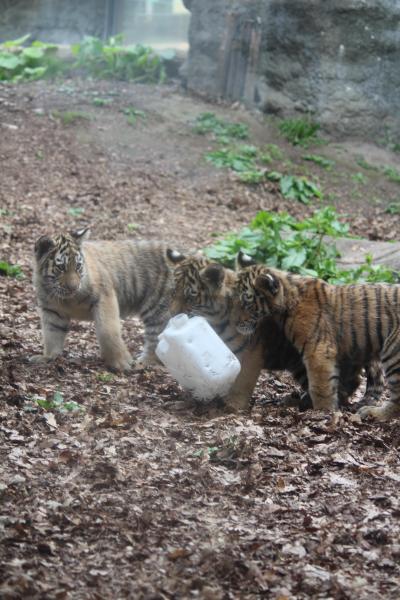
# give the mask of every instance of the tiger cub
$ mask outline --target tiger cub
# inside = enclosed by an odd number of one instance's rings
[[[145,333],[145,346],[138,360],[143,366],[158,362],[155,352],[157,336],[164,327],[169,317],[168,308],[172,279],[172,271],[166,256],[166,246],[162,243],[147,241],[84,241],[88,236],[88,228],[71,234],[60,234],[55,237],[41,236],[35,245],[34,282],[40,316],[44,349],[43,355],[31,357],[32,362],[47,362],[61,354],[71,319],[94,321],[102,358],[108,367],[117,370],[127,370],[132,362],[132,358],[122,338],[120,319],[132,314],[138,315],[144,323]],[[180,253],[174,252],[175,262],[179,261]]]
[[[271,318],[296,348],[301,356],[307,371],[309,391],[315,409],[336,409],[338,405],[338,389],[342,369],[351,363],[356,370],[374,361],[382,363],[391,395],[390,400],[381,406],[363,406],[358,413],[363,417],[370,415],[382,421],[400,414],[400,285],[374,284],[332,285],[316,278],[298,276],[259,265],[243,269],[238,275],[235,290],[236,325],[239,332],[255,330],[260,319]]]
[[[301,401],[302,406],[307,407],[312,405],[307,392],[307,373],[299,353],[294,346],[282,333],[280,328],[271,317],[267,317],[259,322],[251,337],[243,332],[238,333],[233,313],[233,296],[237,275],[234,271],[227,269],[200,256],[191,256],[175,264],[174,279],[175,285],[170,306],[171,314],[177,314],[181,312],[205,317],[210,324],[240,360],[242,369],[226,401],[231,406],[237,409],[242,409],[248,406],[259,375],[262,369],[290,371],[304,391]],[[351,365],[346,372],[343,368],[341,375],[340,398],[344,404],[359,385],[359,372]],[[369,370],[368,393],[371,394],[382,385],[379,368],[377,373]],[[168,254],[170,261],[174,265],[174,257]]]

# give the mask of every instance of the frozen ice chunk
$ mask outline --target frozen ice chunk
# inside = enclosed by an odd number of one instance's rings
[[[184,388],[191,391],[196,398],[203,400],[209,400],[217,396],[223,396],[227,394],[239,373],[240,369],[240,363],[236,357],[203,317],[197,316],[190,318],[185,314],[180,314],[170,319],[165,329],[159,336],[159,342],[156,349],[156,354],[172,375],[180,384]]]

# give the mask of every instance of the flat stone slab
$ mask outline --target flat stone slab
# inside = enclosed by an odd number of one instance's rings
[[[365,263],[365,258],[368,254],[372,256],[372,263],[376,265],[383,265],[397,271],[400,271],[400,242],[390,242],[372,241],[364,239],[358,239],[340,238],[331,241],[335,244],[342,256],[337,261],[339,265],[346,269],[358,268],[361,264]]]

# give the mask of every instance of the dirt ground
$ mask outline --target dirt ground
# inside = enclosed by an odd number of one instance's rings
[[[325,191],[325,198],[350,220],[352,233],[389,241],[398,237],[400,215],[384,212],[389,205],[400,201],[400,186],[377,170],[360,167],[360,159],[372,165],[398,168],[399,157],[380,144],[333,141],[308,151],[335,159],[336,167],[329,172],[301,159],[305,151],[288,145],[278,135],[275,123],[236,106],[213,105],[168,86],[159,87],[71,81],[0,87],[0,259],[21,266],[26,278],[1,277],[0,343],[2,355],[0,421],[0,597],[6,599],[107,600],[125,598],[153,600],[197,598],[208,600],[270,598],[277,599],[399,599],[400,507],[399,421],[383,425],[361,423],[354,413],[323,415],[278,406],[279,397],[292,389],[291,378],[265,372],[256,388],[254,408],[247,413],[209,417],[194,406],[165,372],[149,369],[122,375],[108,374],[100,360],[93,325],[77,323],[69,336],[64,356],[49,366],[28,365],[24,360],[41,348],[40,333],[31,278],[32,247],[39,235],[90,225],[93,238],[164,238],[179,250],[192,251],[212,242],[214,233],[239,229],[260,209],[285,210],[298,217],[316,209],[282,199],[274,183],[249,188],[238,182],[233,174],[215,169],[204,161],[204,153],[215,146],[211,139],[192,132],[195,116],[206,111],[249,125],[254,144],[277,143],[285,155],[280,168],[315,178]],[[132,353],[139,353],[143,341],[141,324],[132,318],[124,323],[124,336]],[[54,394],[65,403],[74,402],[82,409],[72,411],[44,410],[35,399],[55,399]],[[131,108],[146,112],[131,125],[124,110]],[[61,120],[65,110],[84,114],[69,124]]]

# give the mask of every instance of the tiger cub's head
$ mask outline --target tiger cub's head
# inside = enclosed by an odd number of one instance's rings
[[[249,335],[254,332],[260,320],[271,315],[274,312],[279,311],[282,301],[283,288],[282,288],[279,276],[279,272],[261,265],[254,264],[253,259],[239,252],[237,262],[240,269],[237,274],[233,297],[234,311],[237,330],[242,334]]]
[[[84,271],[84,257],[81,248],[81,242],[89,236],[89,229],[84,229],[70,234],[61,234],[54,237],[50,237],[46,235],[41,236],[35,243],[36,275],[36,279],[52,297],[61,299],[71,297],[79,291]]]
[[[185,258],[174,267],[174,289],[170,306],[171,314],[185,313],[204,317],[210,321],[217,320],[226,315],[229,309],[231,297],[230,284],[235,274],[221,265],[213,262],[201,256],[193,256]],[[167,249],[167,257],[174,264],[173,251]]]

